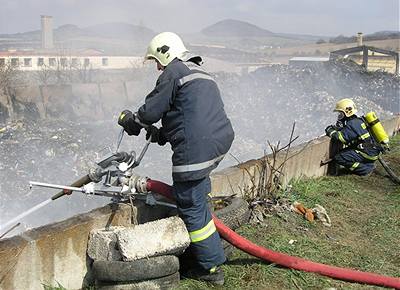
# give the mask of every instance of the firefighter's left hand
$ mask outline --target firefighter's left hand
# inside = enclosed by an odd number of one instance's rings
[[[336,129],[333,125],[330,125],[326,127],[325,131],[326,135],[330,137],[333,132],[337,130]]]

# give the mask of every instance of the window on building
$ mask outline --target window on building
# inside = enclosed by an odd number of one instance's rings
[[[108,58],[102,58],[102,65],[104,66],[108,66],[109,62]]]
[[[19,66],[19,59],[17,58],[11,58],[11,65],[14,66]]]
[[[90,59],[89,58],[85,58],[84,61],[84,65],[85,67],[90,65]]]
[[[24,66],[27,67],[32,67],[32,58],[24,58]]]
[[[56,66],[56,59],[54,58],[49,58],[49,66],[53,67]]]
[[[5,58],[0,58],[0,66],[5,66]]]
[[[73,67],[77,67],[79,64],[78,58],[72,58],[71,60],[71,64]]]
[[[67,65],[67,58],[61,58],[60,60],[60,64],[62,67],[66,67]]]
[[[37,66],[38,65],[39,66],[43,66],[44,64],[44,58],[38,58]]]

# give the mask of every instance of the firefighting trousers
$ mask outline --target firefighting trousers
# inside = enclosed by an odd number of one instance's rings
[[[209,176],[200,180],[181,182],[174,182],[173,187],[175,197],[177,202],[178,212],[185,224],[190,236],[191,242],[190,247],[186,250],[196,261],[196,267],[208,270],[225,262],[225,257],[220,238],[213,221],[207,201],[207,196],[211,191],[211,184]]]
[[[364,157],[359,153],[352,149],[348,149],[342,151],[335,155],[334,159],[336,163],[343,166],[355,174],[360,175],[366,175],[373,171],[374,167],[375,169],[374,160],[368,159]]]

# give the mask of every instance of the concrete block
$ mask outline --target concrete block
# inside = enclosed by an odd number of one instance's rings
[[[122,229],[125,227],[111,227],[106,229],[96,229],[91,231],[89,236],[87,253],[90,258],[94,260],[109,261],[121,261],[122,257],[118,249],[117,242],[117,231]]]
[[[133,228],[121,230],[117,232],[118,246],[124,261],[131,261],[147,257],[157,256],[171,254],[180,254],[190,245],[190,238],[184,223],[179,217],[172,217],[139,225]]]

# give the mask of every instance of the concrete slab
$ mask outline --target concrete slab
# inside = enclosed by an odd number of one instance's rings
[[[173,217],[138,225],[131,229],[122,230],[117,232],[118,245],[124,261],[131,261],[147,257],[181,253],[190,245],[190,238],[184,223],[179,217]]]
[[[89,236],[88,247],[87,252],[89,257],[94,260],[107,261],[121,261],[122,257],[118,249],[117,242],[117,234],[116,234],[118,230],[124,229],[124,227],[112,227],[105,229],[96,229],[91,231]]]

